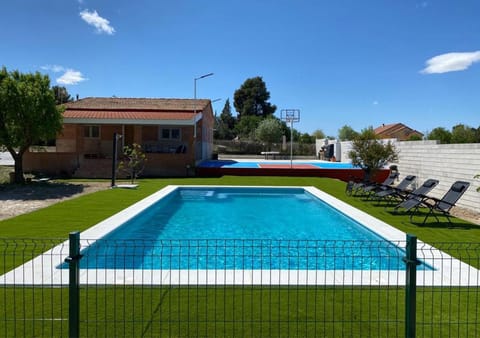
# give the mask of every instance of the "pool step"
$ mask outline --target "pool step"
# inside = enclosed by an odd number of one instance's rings
[[[187,200],[203,200],[208,197],[212,197],[214,195],[214,191],[194,190],[181,190],[180,193],[182,199]]]

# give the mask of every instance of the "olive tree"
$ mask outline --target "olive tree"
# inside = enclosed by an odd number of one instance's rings
[[[255,135],[257,139],[267,144],[267,151],[271,151],[271,144],[273,143],[280,142],[283,134],[283,130],[282,123],[278,119],[274,118],[268,118],[260,122],[260,123],[255,131]]]
[[[62,109],[56,106],[54,93],[50,86],[50,78],[37,72],[24,74],[17,71],[8,72],[4,66],[0,71],[0,145],[4,146],[11,154],[15,163],[15,183],[24,183],[23,168],[23,156],[30,146],[38,142],[45,141],[56,137],[57,133],[61,131],[62,125]]]
[[[398,158],[398,154],[393,144],[389,141],[385,143],[378,139],[372,127],[363,130],[356,136],[352,142],[352,150],[348,153],[353,165],[361,168],[364,170],[367,177],[371,177],[381,168],[389,162],[395,162]]]
[[[338,137],[340,140],[341,141],[353,140],[357,135],[358,137],[358,132],[357,132],[351,127],[347,125],[343,125],[338,131]]]

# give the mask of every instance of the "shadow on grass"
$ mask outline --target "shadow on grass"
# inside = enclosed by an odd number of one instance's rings
[[[475,224],[453,216],[449,216],[452,221],[451,224],[444,215],[437,214],[438,220],[432,215],[430,215],[425,223],[423,222],[427,214],[426,212],[417,212],[412,218],[411,222],[405,222],[406,225],[410,224],[416,226],[423,228],[451,229],[468,230],[480,230],[480,225]],[[397,215],[401,215],[406,216],[410,214],[406,212],[398,212],[388,211],[389,214],[393,216]]]
[[[83,184],[75,184],[51,182],[34,182],[23,185],[13,184],[0,184],[0,201],[11,200],[17,200],[21,201],[30,200],[36,200],[57,199],[69,197],[83,192],[85,187]]]

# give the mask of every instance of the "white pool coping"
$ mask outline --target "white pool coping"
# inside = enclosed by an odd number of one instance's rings
[[[87,285],[238,285],[314,285],[365,286],[397,286],[405,285],[406,275],[405,271],[391,270],[291,270],[275,269],[261,270],[251,269],[247,270],[231,269],[159,269],[153,270],[141,269],[80,269],[80,284]],[[417,241],[417,257],[434,270],[417,270],[417,286],[480,286],[480,275],[479,270],[421,241]],[[44,285],[59,286],[68,284],[69,270],[57,268],[63,263],[69,252],[69,242],[66,241],[0,277],[0,285]],[[399,248],[404,249],[406,237],[405,233],[374,217],[314,187],[290,186],[247,186],[251,188],[302,188],[389,241],[400,244]],[[222,187],[241,187],[239,186],[184,186],[170,185],[136,203],[81,233],[81,248],[84,249],[142,211],[155,203],[179,187],[207,187],[211,188]]]

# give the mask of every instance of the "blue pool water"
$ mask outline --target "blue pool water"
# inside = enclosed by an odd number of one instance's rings
[[[403,251],[394,245],[301,188],[210,188],[192,188],[180,187],[84,250],[84,257],[81,262],[83,268],[160,269],[364,269],[372,270],[387,269],[401,269],[403,265],[401,259],[404,255]]]
[[[210,168],[260,168],[262,164],[273,165],[290,164],[290,161],[281,160],[271,161],[241,161],[241,162],[233,160],[207,160],[199,164],[199,167]],[[350,163],[331,162],[309,161],[295,161],[294,164],[297,165],[302,165],[306,164],[323,169],[354,169],[355,167]]]

